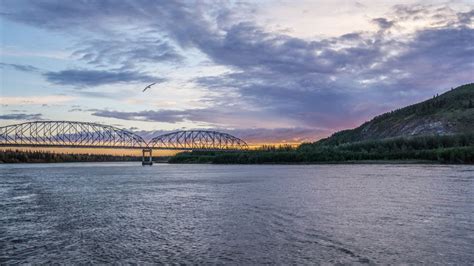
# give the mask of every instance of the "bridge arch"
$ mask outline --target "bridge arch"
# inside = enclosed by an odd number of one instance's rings
[[[179,131],[158,136],[152,139],[148,144],[149,148],[176,150],[244,150],[249,148],[246,142],[229,134],[215,131],[199,130],[188,130],[186,131]]]
[[[178,131],[161,135],[154,138],[147,142],[140,136],[129,131],[111,126],[96,123],[67,121],[34,121],[0,127],[0,146],[7,147],[58,147],[81,148],[107,148],[130,149],[144,149],[148,150],[157,149],[180,150],[244,150],[249,148],[246,142],[229,134],[215,131],[199,130]]]
[[[0,127],[0,146],[51,147],[93,148],[113,148],[134,149],[147,147],[147,143],[139,136],[131,132],[111,126],[96,123],[65,121],[36,121]]]

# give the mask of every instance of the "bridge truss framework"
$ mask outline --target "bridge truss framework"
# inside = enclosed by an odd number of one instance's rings
[[[121,149],[143,149],[143,165],[147,164],[151,165],[152,150],[228,151],[235,151],[248,149],[246,142],[229,134],[213,131],[199,130],[179,131],[158,136],[147,142],[141,136],[129,131],[111,126],[94,123],[66,121],[34,121],[0,127],[0,147],[23,147],[90,148]],[[148,160],[144,159],[148,156]]]

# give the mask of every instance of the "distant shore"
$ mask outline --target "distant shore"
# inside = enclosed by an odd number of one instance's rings
[[[440,165],[453,164],[451,163],[444,163],[436,161],[422,160],[362,160],[358,161],[354,160],[352,161],[342,161],[308,162],[304,162],[296,163],[286,162],[276,163],[272,162],[248,164],[249,163],[243,164],[239,164],[242,165],[328,165],[361,164],[427,164]],[[167,162],[170,164],[216,164],[211,162],[205,163],[192,162],[186,163],[177,163]],[[218,165],[239,165],[238,163],[221,163]]]
[[[388,160],[382,160],[378,161],[376,160],[374,161],[345,161],[323,162],[299,163],[271,163],[249,164],[240,164],[230,163],[226,164],[224,163],[220,164],[210,163],[199,163],[195,162],[183,163],[172,163],[165,161],[153,161],[154,164],[197,164],[220,165],[343,165],[366,164],[415,164],[438,165],[464,165],[462,164],[444,163],[435,161],[417,160],[396,160],[392,161]],[[130,162],[136,162],[138,163],[142,161],[140,160],[133,161],[129,160],[125,160],[97,161],[86,160],[88,161],[43,161],[13,162],[8,162],[0,161],[0,164],[45,164],[68,163],[93,163]]]
[[[0,152],[0,163],[51,163],[96,162],[141,162],[142,158],[141,156],[119,155],[97,154],[71,154],[37,151],[6,150]],[[154,160],[157,163],[162,162],[166,162],[169,157],[155,157]]]
[[[281,146],[277,147],[269,146],[258,149],[232,152],[212,151],[200,151],[179,153],[169,159],[169,163],[203,163],[226,164],[342,164],[348,164],[411,163],[442,164],[474,164],[474,133],[439,136],[427,136],[405,137],[345,143],[328,143],[324,141],[313,143],[302,144],[298,147]]]
[[[173,156],[163,157],[153,157],[153,162],[166,162],[174,164],[474,164],[474,133],[439,136],[428,136],[406,137],[345,143],[329,143],[324,141],[313,143],[302,144],[298,147],[286,146],[264,146],[255,150],[227,151],[204,151],[182,152]],[[7,163],[44,163],[67,162],[98,162],[141,161],[143,156],[96,154],[70,154],[36,151],[5,150],[0,153],[0,162]]]

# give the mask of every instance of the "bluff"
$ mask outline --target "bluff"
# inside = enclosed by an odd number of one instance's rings
[[[336,145],[344,143],[402,137],[444,135],[465,134],[474,132],[474,83],[470,83],[453,89],[438,96],[438,95],[428,100],[383,114],[375,117],[371,120],[354,129],[340,131],[325,139],[318,141],[317,144],[328,145]]]

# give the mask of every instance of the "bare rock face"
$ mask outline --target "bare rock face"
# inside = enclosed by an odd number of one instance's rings
[[[411,123],[407,125],[406,130],[400,132],[400,135],[407,135],[411,136],[424,135],[432,135],[430,134],[439,135],[444,135],[452,133],[448,130],[448,126],[444,124],[440,121],[430,121],[432,122],[427,121],[427,122],[415,124]]]

